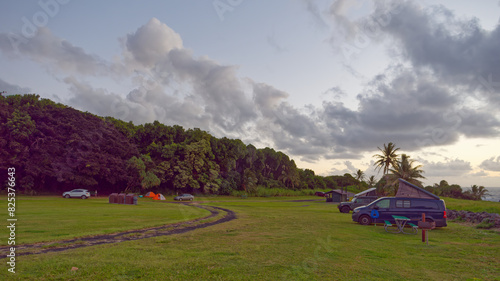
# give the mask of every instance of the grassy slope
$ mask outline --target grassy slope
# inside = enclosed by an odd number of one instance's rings
[[[475,212],[479,212],[500,213],[500,202],[482,201],[465,200],[450,198],[443,198],[446,203],[446,208],[454,210],[465,210]]]
[[[27,280],[49,279],[76,280],[286,280],[463,280],[475,278],[486,280],[498,280],[500,256],[500,237],[497,233],[450,223],[448,227],[431,231],[428,246],[421,242],[420,235],[387,234],[381,226],[362,226],[351,221],[351,215],[339,213],[335,205],[322,202],[287,202],[283,200],[296,200],[302,198],[251,198],[247,199],[225,198],[205,198],[209,204],[235,210],[239,216],[237,220],[184,234],[71,250],[63,252],[19,257],[15,275],[8,273],[5,267],[0,273],[0,279]],[[69,269],[74,266],[80,268],[75,273]]]

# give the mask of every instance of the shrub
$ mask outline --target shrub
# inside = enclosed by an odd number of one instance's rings
[[[476,227],[476,228],[481,229],[489,229],[495,226],[495,222],[489,219],[490,218],[484,218]]]

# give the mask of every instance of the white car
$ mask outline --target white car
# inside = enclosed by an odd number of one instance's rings
[[[70,191],[62,193],[62,195],[63,197],[68,198],[72,197],[86,199],[90,197],[90,194],[88,190],[84,189],[75,189]]]

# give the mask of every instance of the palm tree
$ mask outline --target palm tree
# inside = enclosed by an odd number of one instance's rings
[[[356,180],[361,181],[363,181],[365,176],[364,172],[359,169],[358,170],[356,173],[356,177],[355,175]]]
[[[373,175],[369,177],[368,182],[367,182],[370,188],[372,188],[376,183],[375,175],[374,177]]]
[[[382,169],[383,167],[383,173],[385,176],[388,172],[391,166],[395,165],[397,161],[398,154],[395,153],[399,150],[399,148],[395,148],[395,144],[389,141],[388,145],[384,144],[384,148],[382,149],[378,147],[377,147],[381,152],[381,154],[376,154],[372,156],[378,159],[374,164],[378,170]]]
[[[364,172],[359,169],[358,169],[357,173],[356,171],[355,179],[359,181],[358,186],[358,188],[361,188],[361,183],[363,180],[365,176]]]
[[[398,180],[400,178],[418,186],[422,186],[422,182],[417,179],[426,178],[421,174],[424,172],[421,165],[414,166],[415,160],[410,160],[410,156],[405,154],[401,154],[401,160],[396,162],[393,166],[394,167],[388,170],[392,173],[388,177],[388,185],[396,187],[398,184]]]
[[[472,195],[475,201],[476,200],[482,200],[482,198],[486,195],[487,195],[488,190],[483,186],[472,185],[471,188]]]

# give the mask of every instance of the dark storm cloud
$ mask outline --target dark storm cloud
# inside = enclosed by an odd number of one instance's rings
[[[473,18],[466,20],[457,17],[454,12],[442,6],[433,6],[427,9],[420,8],[417,3],[409,1],[402,5],[401,12],[393,16],[390,23],[382,29],[392,36],[401,46],[402,53],[417,67],[429,67],[434,70],[434,73],[451,82],[470,83],[479,75],[500,74],[500,26],[491,32],[482,29],[477,19]]]

